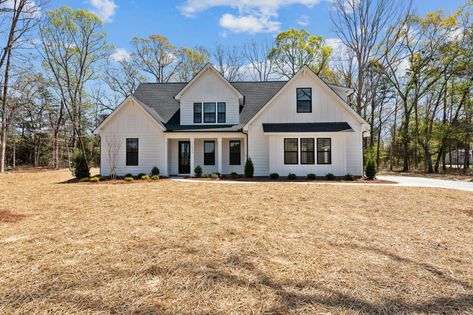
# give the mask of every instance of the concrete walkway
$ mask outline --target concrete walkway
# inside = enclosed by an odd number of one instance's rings
[[[356,183],[350,183],[346,182],[342,183],[338,182],[292,182],[274,182],[274,184],[301,184],[324,185],[372,185],[393,186],[416,187],[439,188],[452,189],[473,192],[473,182],[469,182],[446,180],[435,179],[419,177],[393,176],[379,176],[376,178],[389,181],[396,182],[396,184]],[[272,183],[270,182],[242,181],[201,181],[190,179],[176,178],[171,179],[182,182],[195,183],[228,184],[247,184],[268,183]]]
[[[437,179],[421,177],[394,176],[378,176],[379,179],[393,181],[397,182],[399,186],[420,187],[443,188],[460,190],[473,192],[473,182],[458,181]]]

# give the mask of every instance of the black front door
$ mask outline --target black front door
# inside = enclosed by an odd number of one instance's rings
[[[190,142],[188,141],[180,141],[179,144],[179,157],[178,155],[179,163],[178,170],[179,174],[190,174]]]

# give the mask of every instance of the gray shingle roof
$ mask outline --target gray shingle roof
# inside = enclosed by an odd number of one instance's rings
[[[180,126],[179,121],[179,103],[174,98],[187,83],[144,83],[139,85],[134,95],[137,99],[149,107],[155,110],[164,121],[163,122],[169,131],[178,131],[202,129],[208,129],[213,126],[204,126],[199,128],[195,128],[191,126]],[[242,108],[240,114],[240,127],[247,123],[286,83],[288,81],[275,81],[271,82],[232,82],[231,84],[245,96],[245,103]],[[227,126],[226,127],[232,130],[239,130],[236,126]]]
[[[317,123],[264,123],[263,128],[264,132],[270,132],[279,133],[277,132],[285,133],[296,132],[294,133],[303,132],[340,132],[353,131],[350,125],[346,122],[319,122]]]
[[[185,87],[187,83],[142,83],[138,87],[133,96],[153,110],[155,110],[162,119],[168,131],[207,130],[210,128],[219,128],[216,126],[203,126],[198,128],[191,126],[180,126],[180,119],[179,102],[173,98]],[[288,81],[272,81],[268,82],[230,82],[245,97],[245,101],[240,113],[240,124],[233,126],[227,125],[223,127],[227,130],[240,130],[287,82]]]

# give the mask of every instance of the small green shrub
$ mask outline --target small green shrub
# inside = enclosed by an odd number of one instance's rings
[[[235,172],[233,172],[230,174],[230,178],[235,179],[236,179],[240,176]]]
[[[316,179],[316,175],[314,173],[311,173],[307,174],[307,179],[310,180],[315,180]]]
[[[217,171],[215,174],[214,172],[211,176],[212,179],[219,179],[220,177],[219,173]]]
[[[290,173],[289,173],[287,177],[289,180],[296,180],[297,178],[296,174]]]
[[[354,181],[355,179],[355,177],[354,176],[350,174],[346,174],[344,177],[344,180],[347,181]]]
[[[134,181],[134,178],[132,177],[127,177],[127,175],[124,179],[125,181],[130,182]]]
[[[199,165],[197,166],[196,166],[194,170],[195,176],[195,177],[199,178],[202,177],[203,171],[201,166]]]
[[[272,173],[269,175],[270,179],[273,179],[274,180],[279,178],[279,174],[277,173]]]
[[[141,180],[150,180],[150,176],[148,175],[143,175],[141,178]]]
[[[85,178],[81,178],[80,181],[81,182],[89,182],[90,178],[88,177],[83,177]]]
[[[109,177],[105,176],[99,176],[100,181],[104,181],[109,180]]]
[[[99,182],[100,180],[100,178],[98,177],[93,177],[89,179],[89,182]]]
[[[248,158],[245,164],[244,171],[245,177],[248,178],[253,178],[254,174],[254,166],[252,161],[251,158]]]
[[[222,179],[225,179],[229,177],[227,176],[229,175],[224,174],[220,175],[221,180]]]
[[[161,178],[157,175],[153,175],[149,178],[154,181],[155,181],[160,179]]]
[[[377,170],[376,163],[374,160],[370,159],[369,159],[366,165],[365,173],[367,178],[371,180],[375,179]]]
[[[203,173],[202,178],[210,178],[211,176],[211,174],[204,174]]]
[[[132,177],[134,176],[130,173],[128,173],[123,176],[125,177]]]
[[[152,168],[151,173],[152,176],[157,176],[161,173],[160,172],[159,168],[155,166],[155,167]]]
[[[81,151],[76,149],[77,150],[74,150],[72,154],[71,159],[73,170],[73,175],[77,178],[83,178],[90,177],[90,170],[85,156]]]
[[[336,179],[335,175],[331,173],[327,173],[325,176],[326,180],[334,180]]]
[[[141,179],[142,177],[148,175],[144,173],[139,173],[137,176],[138,179]]]

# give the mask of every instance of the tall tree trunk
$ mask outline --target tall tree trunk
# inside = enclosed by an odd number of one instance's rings
[[[8,125],[7,114],[8,90],[9,78],[9,74],[11,59],[11,47],[8,47],[7,57],[7,61],[5,67],[3,86],[2,107],[2,130],[1,141],[0,164],[0,173],[5,172],[6,162],[6,157],[7,135]]]

